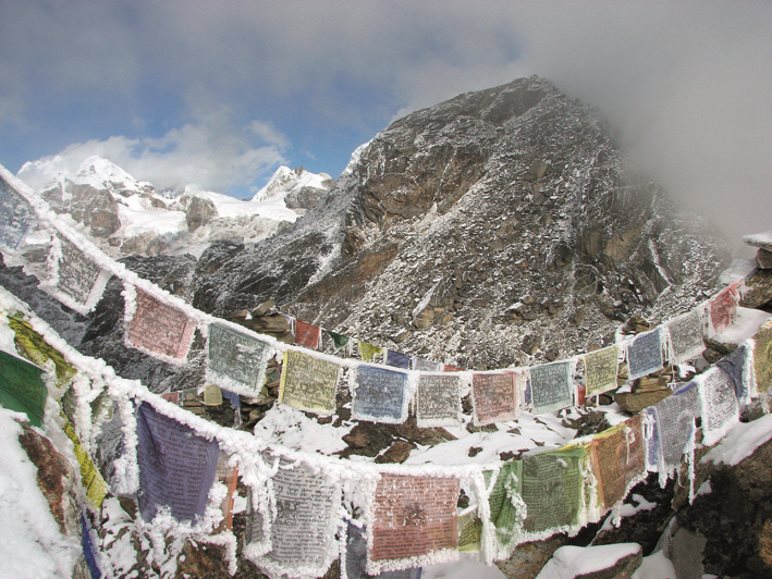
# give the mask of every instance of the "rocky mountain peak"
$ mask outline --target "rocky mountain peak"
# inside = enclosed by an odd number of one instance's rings
[[[269,297],[298,317],[415,354],[476,367],[499,366],[565,356],[609,340],[618,324],[634,313],[656,318],[689,308],[714,287],[728,257],[723,241],[713,236],[699,216],[678,209],[656,184],[630,173],[610,135],[587,107],[564,95],[544,79],[531,77],[482,91],[464,94],[395,121],[365,146],[321,204],[290,229],[269,240],[231,255],[196,285],[195,304],[222,314],[255,306]]]

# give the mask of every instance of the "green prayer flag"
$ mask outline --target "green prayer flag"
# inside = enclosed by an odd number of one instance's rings
[[[458,518],[457,522],[458,526],[458,550],[461,552],[476,552],[480,550],[481,537],[482,533],[482,524],[475,512],[471,512]]]
[[[335,352],[343,348],[347,345],[349,341],[349,337],[345,335],[334,332],[329,330],[325,330],[327,334],[330,338],[333,344]]]
[[[68,383],[78,371],[65,360],[64,356],[57,350],[48,344],[43,337],[33,329],[29,322],[23,319],[20,315],[16,314],[8,317],[8,324],[15,333],[15,343],[20,354],[35,364],[43,367],[50,360],[56,367],[57,386],[61,387]]]
[[[44,416],[46,399],[48,392],[42,376],[44,371],[22,359],[0,350],[0,405],[8,409],[24,413],[28,416],[30,423],[34,426],[40,427]]]
[[[525,531],[536,532],[576,524],[583,496],[583,481],[580,468],[581,462],[586,459],[587,449],[583,447],[573,447],[555,451],[525,456],[523,460],[514,463],[517,467],[517,477],[520,483],[520,492],[527,509],[527,516],[523,524]]]
[[[519,496],[519,483],[518,468],[520,461],[512,461],[504,464],[499,471],[498,476],[489,497],[489,504],[491,521],[496,528],[496,536],[500,544],[505,547],[510,546],[514,541],[521,528],[524,515],[523,503]],[[492,475],[492,471],[488,471],[483,474],[488,485]]]

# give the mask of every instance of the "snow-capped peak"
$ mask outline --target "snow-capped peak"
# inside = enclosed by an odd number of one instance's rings
[[[139,191],[147,187],[149,183],[141,183],[120,167],[111,161],[99,156],[91,156],[84,160],[74,175],[70,177],[71,181],[77,184],[90,186],[96,189],[117,189],[125,191]]]
[[[307,171],[301,167],[300,168],[292,169],[286,166],[280,166],[274,173],[268,183],[255,194],[251,200],[258,201],[268,200],[274,198],[282,198],[291,192],[307,187],[326,191],[330,187],[331,181],[331,177],[325,173],[315,173]]]

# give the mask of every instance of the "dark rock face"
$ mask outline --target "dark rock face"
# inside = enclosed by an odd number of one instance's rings
[[[462,96],[401,118],[374,138],[319,205],[288,230],[227,258],[216,272],[198,279],[194,302],[200,308],[223,315],[273,298],[280,308],[299,317],[411,353],[477,368],[493,367],[570,355],[607,339],[616,324],[637,312],[659,319],[683,311],[711,292],[728,257],[721,241],[709,235],[694,216],[679,213],[656,186],[626,173],[621,155],[606,131],[586,108],[564,96],[547,82],[534,77]]]
[[[65,181],[66,194],[58,187],[42,192],[42,196],[50,203],[53,210],[59,213],[69,213],[75,221],[82,223],[87,226],[90,235],[100,238],[107,238],[118,230],[121,224],[118,214],[118,204],[108,190],[99,190],[87,185],[77,184]]]

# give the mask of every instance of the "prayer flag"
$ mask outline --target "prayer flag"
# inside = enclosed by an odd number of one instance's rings
[[[82,484],[85,490],[86,497],[92,509],[99,511],[108,492],[109,487],[91,458],[83,447],[70,421],[65,417],[63,430],[72,443],[75,456],[79,464]]]
[[[14,252],[18,248],[34,221],[34,215],[31,207],[1,175],[0,178],[0,246],[8,251]]]
[[[583,356],[585,385],[585,396],[594,396],[617,388],[618,360],[618,354],[619,350],[617,344],[613,345],[590,352]]]
[[[629,485],[643,475],[645,471],[645,443],[643,435],[641,416],[635,416],[620,424],[594,436],[591,443],[591,460],[599,488],[599,493],[605,508],[609,509],[625,497]]]
[[[662,336],[661,327],[654,330],[638,334],[630,342],[627,349],[627,355],[629,371],[629,379],[634,380],[641,377],[661,369],[664,363],[662,352]]]
[[[718,361],[716,365],[728,374],[734,385],[736,395],[740,403],[749,404],[751,396],[750,387],[752,379],[751,374],[751,366],[749,363],[749,354],[750,350],[748,346],[744,344],[739,346],[728,355]]]
[[[109,272],[104,270],[85,253],[68,240],[62,237],[56,236],[51,245],[48,263],[48,280],[40,286],[47,291],[66,306],[84,315],[93,309],[101,298],[110,276]]]
[[[8,319],[8,324],[14,332],[14,342],[21,355],[40,367],[45,367],[49,361],[55,366],[56,380],[57,386],[61,388],[71,381],[77,372],[75,368],[67,362],[63,354],[48,344],[42,336],[32,328],[30,323],[17,315],[10,315]]]
[[[438,372],[443,371],[442,363],[432,361],[417,357],[414,357],[412,361],[412,368],[419,371]]]
[[[472,377],[472,395],[475,424],[483,425],[517,419],[518,406],[516,377],[514,372],[475,372]]]
[[[740,285],[743,280],[737,280],[724,288],[709,301],[709,316],[711,335],[719,333],[728,327],[733,322],[736,312],[740,295]]]
[[[0,405],[8,409],[26,414],[32,426],[41,427],[45,411],[45,407],[48,391],[43,378],[43,370],[16,356],[0,351]]]
[[[559,361],[530,368],[530,381],[531,401],[535,413],[550,413],[572,405],[574,401],[573,364],[569,361]]]
[[[411,360],[410,356],[403,353],[388,349],[386,356],[386,365],[404,369],[409,369]]]
[[[354,373],[355,385],[353,392],[352,414],[354,419],[388,423],[402,423],[406,420],[408,400],[406,393],[408,377],[404,372],[372,366],[362,365]]]
[[[126,341],[129,346],[173,364],[182,364],[185,360],[192,342],[196,324],[180,309],[162,302],[157,298],[139,288],[127,285],[127,322]]]
[[[703,435],[703,444],[712,445],[719,441],[733,425],[739,422],[739,406],[735,392],[735,388],[730,376],[719,367],[712,367],[702,374],[695,378],[698,390],[702,420],[701,424]]]
[[[442,426],[457,426],[461,421],[461,377],[455,374],[437,373],[422,373],[418,380],[416,400],[416,417],[418,427],[422,428]]]
[[[340,373],[340,366],[330,361],[319,359],[300,351],[286,351],[284,356],[278,401],[297,409],[315,413],[324,416],[332,415],[335,410],[335,402],[337,385]]]
[[[137,428],[137,454],[140,488],[138,495],[139,509],[145,521],[151,521],[162,507],[168,507],[173,517],[180,521],[192,521],[204,515],[210,489],[214,481],[220,449],[217,440],[209,440],[198,434],[190,427],[160,413],[147,403],[142,402],[136,410]]]
[[[399,475],[382,473],[376,489],[373,505],[373,522],[368,564],[368,572],[379,572],[382,566],[379,562],[399,560],[430,555],[439,551],[456,550],[458,542],[456,508],[459,492],[459,482],[457,478],[445,477]]]
[[[382,354],[383,356],[384,349],[375,345],[365,342],[360,341],[358,344],[359,354],[362,361],[369,362],[376,362],[380,361]]]
[[[772,388],[772,320],[768,320],[761,327],[753,337],[753,363],[756,388],[758,392],[767,394]]]
[[[321,329],[320,327],[305,321],[296,319],[294,321],[294,338],[296,344],[312,350],[318,350],[320,345],[321,335]]]
[[[671,395],[654,405],[657,432],[660,446],[658,471],[665,477],[679,466],[694,425],[695,418],[699,415],[698,391],[695,382],[690,382],[680,388]]]
[[[666,323],[666,329],[669,337],[670,353],[670,359],[672,363],[679,364],[683,363],[700,355],[705,347],[703,339],[703,324],[699,310],[694,310],[675,318]]]
[[[221,323],[214,323],[209,326],[207,348],[208,352],[207,365],[207,380],[230,391],[253,396],[259,393],[265,381],[265,370],[269,359],[273,351],[269,344],[247,333]]]

